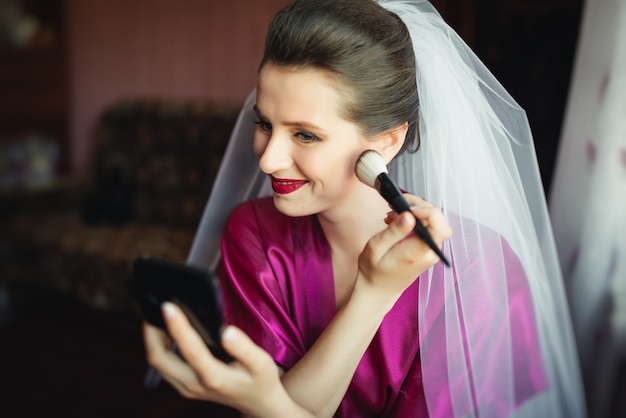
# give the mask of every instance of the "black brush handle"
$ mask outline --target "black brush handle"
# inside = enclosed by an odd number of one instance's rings
[[[410,206],[408,202],[400,190],[387,173],[381,173],[376,180],[376,188],[379,192],[398,214],[406,211],[411,211]],[[437,255],[444,263],[446,266],[450,267],[450,263],[433,240],[428,231],[417,217],[415,217],[416,223],[414,229],[415,234],[423,240]]]

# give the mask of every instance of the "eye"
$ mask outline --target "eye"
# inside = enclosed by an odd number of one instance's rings
[[[254,122],[259,128],[262,132],[268,133],[272,131],[272,124],[269,122],[268,121],[259,119],[259,120],[254,121]]]
[[[315,135],[309,132],[306,132],[300,131],[295,133],[295,136],[299,138],[303,143],[310,143],[319,141],[319,138]]]

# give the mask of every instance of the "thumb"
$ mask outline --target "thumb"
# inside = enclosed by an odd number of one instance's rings
[[[370,261],[378,262],[390,249],[405,238],[412,230],[415,225],[416,220],[412,213],[407,211],[399,214],[393,220],[386,229],[371,238],[366,247],[365,252],[369,254]]]
[[[396,221],[392,223],[396,226],[397,232],[403,236],[403,237],[412,231],[416,223],[415,217],[410,211],[406,211],[401,213]]]
[[[232,356],[246,369],[253,375],[263,375],[272,371],[277,372],[277,368],[269,354],[260,347],[255,344],[242,330],[235,326],[229,325],[224,330],[222,334],[222,345],[227,352]]]

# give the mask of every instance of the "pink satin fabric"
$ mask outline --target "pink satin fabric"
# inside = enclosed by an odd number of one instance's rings
[[[277,364],[288,370],[306,353],[336,313],[332,265],[330,250],[316,217],[290,218],[276,211],[271,197],[242,203],[231,215],[222,236],[222,261],[219,270],[225,320],[240,327],[273,357]],[[430,291],[431,297],[424,317],[426,333],[421,340],[418,331],[418,303],[419,279],[408,288],[385,318],[359,365],[351,384],[337,412],[336,417],[445,417],[451,414],[450,386],[463,383],[466,376],[449,376],[446,365],[449,348],[446,343],[443,316],[444,293],[434,278]],[[506,272],[509,276],[509,304],[512,329],[517,330],[510,343],[515,347],[514,365],[520,384],[515,396],[519,403],[545,386],[533,317],[525,278],[513,254],[507,254]],[[438,346],[439,358],[432,356],[423,369],[420,356],[420,340]],[[468,357],[459,349],[459,361],[468,361]],[[429,403],[425,399],[424,384],[428,385]],[[498,345],[500,341],[485,341],[485,345]],[[489,392],[488,386],[472,390]],[[494,408],[498,407],[498,399],[493,399]],[[485,317],[486,325],[494,318]],[[493,372],[497,373],[497,360]]]

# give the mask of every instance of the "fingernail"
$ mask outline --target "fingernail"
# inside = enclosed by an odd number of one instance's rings
[[[238,341],[239,337],[238,331],[236,330],[234,326],[233,326],[228,325],[225,329],[222,334],[222,340],[227,341],[231,343],[235,343]]]
[[[174,305],[170,302],[164,302],[161,306],[162,313],[165,319],[168,320],[173,318],[175,314],[175,310]]]

